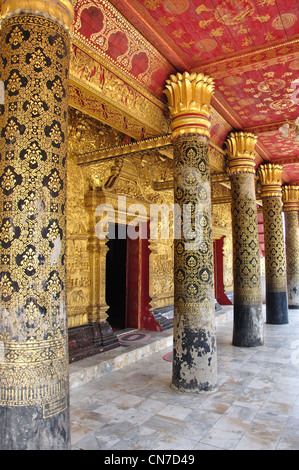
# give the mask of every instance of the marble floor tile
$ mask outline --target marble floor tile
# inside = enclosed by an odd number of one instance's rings
[[[71,426],[71,440],[72,446],[74,446],[81,440],[92,433],[92,428],[88,428],[88,427],[72,423]]]
[[[95,435],[96,434],[91,433],[75,443],[75,447],[80,449],[87,450],[109,450],[113,446],[120,440],[116,438],[107,438]]]
[[[185,419],[192,412],[192,408],[185,408],[181,406],[175,405],[177,406],[171,405],[167,405],[161,409],[157,414],[157,416],[161,417],[165,417],[169,419],[172,419],[176,421],[181,421]]]
[[[218,390],[212,393],[193,394],[181,394],[171,389],[172,363],[164,360],[163,356],[172,350],[172,346],[162,349],[125,366],[73,388],[70,393],[71,435],[73,449],[134,451],[143,450],[184,450],[192,452],[203,450],[299,450],[299,366],[294,359],[294,341],[299,341],[299,310],[291,310],[289,314],[290,325],[264,325],[264,346],[253,348],[237,348],[232,346],[232,318],[222,321],[217,325]],[[84,364],[97,366],[97,356]],[[76,363],[75,372],[80,375],[80,363]],[[106,357],[118,355],[115,351]]]
[[[162,401],[161,403],[161,401],[149,398],[145,398],[140,404],[138,404],[136,408],[141,411],[146,411],[153,414],[157,413],[166,406],[165,405]]]
[[[123,409],[127,409],[141,404],[144,400],[145,399],[131,394],[122,394],[117,397],[111,400],[111,403],[115,403],[116,404]]]
[[[126,421],[119,419],[111,419],[105,423],[105,422],[101,425],[94,429],[94,433],[98,436],[107,437],[105,438],[111,437],[118,438],[119,440],[123,440],[129,439],[137,434],[138,434],[140,427],[138,423],[137,424],[132,421]]]
[[[242,436],[238,433],[232,431],[219,429],[215,427],[212,427],[201,440],[202,443],[218,447],[224,450],[234,450],[238,444]]]
[[[160,440],[156,441],[154,447],[151,449],[156,450],[193,450],[195,447],[197,443],[195,440],[189,439],[182,436],[175,435],[172,433],[168,435],[164,435]]]
[[[235,450],[275,450],[277,446],[277,442],[267,439],[255,436],[249,435],[243,435],[238,444],[236,445]]]
[[[286,427],[282,433],[282,434],[278,443],[277,448],[279,450],[294,450],[298,451],[299,449],[299,430],[298,425],[295,427]]]

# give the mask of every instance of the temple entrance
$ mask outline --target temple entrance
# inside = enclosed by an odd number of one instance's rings
[[[118,236],[125,234],[125,226],[111,223],[108,229],[108,237],[111,237],[107,243],[108,249],[106,261],[106,302],[109,307],[107,311],[108,317],[108,322],[114,331],[130,328],[138,329],[143,328],[155,328],[150,323],[154,323],[150,311],[149,282],[149,253],[148,240],[138,238],[134,240],[127,237],[123,239]]]
[[[108,312],[108,321],[113,330],[120,330],[126,328],[126,299],[127,295],[126,290],[126,278],[127,256],[127,239],[120,239],[118,236],[119,228],[118,224],[109,224],[109,228],[108,237],[110,237],[107,245],[109,249],[106,260],[106,301],[109,306]],[[115,230],[115,237],[111,238],[114,234]]]
[[[214,278],[215,294],[215,298],[219,305],[231,305],[232,303],[230,299],[226,296],[225,289],[223,279],[224,260],[223,251],[223,245],[225,236],[222,237],[213,241],[214,265]]]

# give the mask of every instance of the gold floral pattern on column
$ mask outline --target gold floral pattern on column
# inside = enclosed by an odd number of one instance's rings
[[[266,301],[267,323],[287,323],[287,308],[288,308],[286,300],[280,300],[286,297],[287,288],[285,248],[283,223],[282,216],[282,192],[281,183],[282,165],[274,164],[264,164],[259,166],[258,174],[262,188],[261,192],[263,208],[264,235],[265,247],[266,283]]]
[[[229,165],[229,172],[231,184],[231,203],[233,238],[233,262],[234,284],[234,319],[233,342],[234,346],[249,347],[258,346],[263,343],[262,310],[261,276],[260,271],[260,256],[258,234],[256,199],[255,190],[255,155],[254,150],[257,138],[254,134],[243,132],[231,132],[228,137],[226,142]]]
[[[64,182],[66,178],[65,166],[66,158],[68,98],[69,35],[60,25],[41,16],[25,15],[13,16],[26,2],[5,1],[3,5],[0,53],[0,67],[1,79],[5,84],[5,104],[0,106],[0,167],[1,215],[0,238],[1,248],[0,267],[1,303],[2,313],[0,340],[4,343],[5,361],[1,363],[1,382],[0,405],[9,407],[42,405],[44,418],[58,414],[67,408],[68,392],[68,361],[65,298],[65,204],[66,188]],[[37,5],[49,6],[51,2],[33,2],[30,7]],[[51,85],[59,80],[60,93]],[[71,2],[66,0],[55,4],[61,6]]]
[[[234,256],[234,302],[244,304],[261,303],[260,257],[257,224],[257,215],[254,176],[255,174],[254,149],[257,138],[254,134],[242,132],[237,133],[230,133],[227,139],[227,150],[229,162],[229,171],[231,183],[232,213],[232,217]]]
[[[271,290],[282,291],[286,290],[286,280],[285,251],[283,233],[282,212],[282,192],[281,181],[282,165],[274,164],[260,165],[258,172],[262,188],[261,192],[263,203],[264,229],[265,243],[266,273],[266,284]]]
[[[166,81],[166,91],[172,123],[171,125],[174,154],[174,201],[180,209],[180,214],[175,215],[174,228],[181,231],[181,235],[175,235],[174,246],[174,351],[172,384],[175,389],[186,392],[195,392],[213,390],[217,384],[217,361],[216,352],[214,278],[210,175],[209,161],[210,111],[210,102],[214,89],[213,79],[202,74],[190,74],[186,72],[172,77]],[[185,215],[184,210],[188,208],[190,216],[188,228],[184,231]]]
[[[299,186],[291,185],[284,185],[282,189],[283,209],[285,217],[285,241],[286,253],[287,275],[287,280],[288,298],[289,308],[299,308],[299,227],[298,223],[299,205]]]

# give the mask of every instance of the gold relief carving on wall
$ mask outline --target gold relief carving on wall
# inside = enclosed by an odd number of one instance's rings
[[[173,160],[155,150],[114,158],[113,149],[121,152],[123,135],[116,131],[100,123],[76,110],[70,108],[70,114],[73,118],[70,124],[70,138],[69,144],[72,154],[69,158],[71,172],[70,176],[71,180],[70,185],[71,189],[70,204],[73,204],[72,213],[67,216],[70,221],[70,238],[67,243],[67,248],[72,254],[74,243],[79,254],[74,261],[75,256],[69,255],[74,273],[69,276],[70,286],[68,292],[68,311],[72,318],[68,315],[70,326],[86,323],[88,289],[85,271],[80,264],[83,259],[82,251],[86,245],[86,222],[84,231],[76,238],[76,220],[85,221],[88,216],[84,200],[84,193],[91,189],[100,195],[99,203],[117,204],[118,195],[126,195],[128,204],[139,202],[145,205],[149,211],[149,203],[164,204],[170,206],[173,202],[173,189],[156,190],[157,185],[173,180]],[[150,240],[150,292],[152,309],[173,304],[173,241],[171,237],[166,240]],[[211,156],[215,170],[219,171],[225,168],[225,157],[222,150],[210,147]],[[92,156],[94,149],[99,149],[99,160],[78,166],[74,163],[78,154],[80,163],[84,160],[79,156],[81,152],[91,152]],[[83,279],[79,279],[76,273],[84,274]],[[100,291],[105,290],[105,286],[101,286]],[[228,189],[221,186],[223,192]],[[226,227],[220,227],[224,233]]]
[[[149,214],[149,203],[173,204],[173,190],[155,191],[154,186],[156,181],[162,182],[174,177],[172,160],[160,154],[144,153],[138,155],[99,161],[86,165],[76,165],[78,155],[83,151],[113,147],[122,144],[124,135],[70,107],[68,174],[67,250],[68,256],[68,288],[67,293],[68,323],[69,327],[82,325],[90,321],[104,320],[106,319],[106,311],[108,307],[103,296],[105,292],[105,273],[100,270],[105,266],[106,246],[101,246],[92,229],[96,223],[94,212],[97,204],[106,203],[117,206],[117,198],[121,195],[125,195],[129,204],[138,202],[145,205]],[[152,309],[173,304],[173,254],[172,239],[150,241],[150,294],[152,298]],[[86,206],[86,198],[88,194],[95,197]],[[119,215],[116,214],[116,223]]]
[[[83,151],[91,151],[98,148],[119,144],[123,142],[123,134],[88,116],[70,107],[69,112],[69,151],[67,163],[67,239],[66,243],[67,259],[67,302],[68,328],[88,323],[88,308],[90,303],[91,273],[89,242],[89,213],[86,206],[85,196],[89,189],[104,185],[108,181],[112,173],[113,161],[105,162],[97,169],[90,167],[82,167],[77,165],[77,156]]]
[[[173,304],[174,287],[173,278],[173,245],[172,240],[150,240],[150,261],[149,294],[151,298],[151,307],[155,309],[158,308]]]
[[[225,200],[230,200],[231,193],[230,192],[230,188],[227,187],[220,183],[218,183],[215,181],[211,186],[211,192],[212,202],[216,201]]]
[[[136,139],[142,139],[145,137],[150,137],[156,133],[151,130],[153,129],[147,127],[146,123],[141,123],[132,116],[125,114],[113,105],[108,103],[96,94],[88,90],[84,87],[78,86],[70,81],[69,96],[69,102],[71,106],[95,119],[97,119],[106,124]]]
[[[83,154],[78,157],[78,164],[83,165],[105,159],[111,158],[122,157],[127,155],[131,156],[134,154],[140,154],[146,152],[151,152],[151,155],[158,153],[162,155],[167,156],[171,159],[173,158],[173,153],[170,133],[162,136],[147,138],[117,146],[109,147],[103,149],[99,148],[97,150]]]
[[[164,104],[148,94],[138,90],[117,75],[117,73],[112,71],[104,65],[100,63],[98,57],[93,57],[79,47],[73,44],[71,59],[70,77],[71,83],[78,85],[85,88],[97,96],[108,105],[112,105],[124,115],[132,117],[141,123],[146,128],[151,130],[152,134],[157,135],[167,131],[168,123],[165,114],[165,108]]]
[[[210,142],[209,155],[209,159],[211,170],[211,175],[213,171],[214,172],[223,173],[227,172],[227,159],[225,153],[222,149],[219,149],[214,146],[212,142]]]
[[[143,87],[145,92],[152,80],[152,75],[159,70],[168,70],[170,75],[174,69],[173,67],[157,49],[141,34],[132,25],[111,3],[105,0],[79,0],[75,6],[77,12],[74,24],[74,37],[91,50],[91,53],[101,55],[109,65],[109,68],[116,68],[124,75]],[[97,8],[100,20],[96,27],[98,30],[91,33],[90,37],[81,32],[81,17],[87,15],[90,8]],[[115,35],[122,38],[122,50],[119,48],[117,57],[109,51]],[[134,65],[134,61],[140,59],[140,54],[143,61],[143,70],[133,75],[131,71]],[[157,90],[156,94],[159,95],[161,90]]]
[[[225,288],[225,292],[233,291],[233,250],[232,227],[231,204],[212,204],[212,211],[213,233],[217,232],[219,238],[220,237],[224,236],[223,245],[223,254],[225,262],[223,265],[223,281]],[[227,191],[227,188],[221,187],[223,188],[219,188],[219,192]],[[213,192],[214,186],[221,186],[219,185],[212,185],[212,194]]]

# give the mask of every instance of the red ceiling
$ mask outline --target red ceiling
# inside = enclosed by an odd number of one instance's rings
[[[258,151],[264,160],[285,163],[283,175],[284,181],[299,184],[299,144],[279,140],[277,129],[286,119],[295,120],[299,115],[299,38],[299,0],[110,0],[77,0],[74,24],[74,34],[96,51],[101,53],[157,96],[165,99],[163,92],[165,81],[172,73],[195,70],[207,73],[215,79],[216,91],[212,104],[234,129],[250,130],[258,134]],[[125,16],[121,23],[114,6]],[[217,134],[224,141],[226,136],[224,131]],[[141,33],[136,35],[134,27]]]

